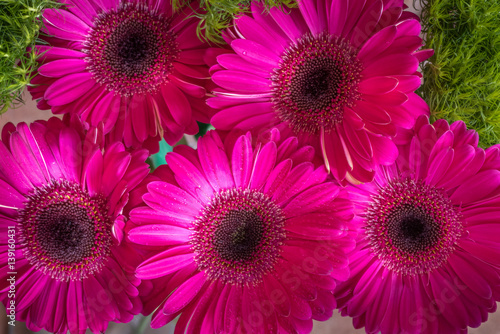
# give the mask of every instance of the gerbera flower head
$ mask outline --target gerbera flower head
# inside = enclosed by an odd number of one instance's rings
[[[297,8],[285,13],[273,7],[268,14],[257,2],[252,3],[252,17],[244,15],[236,20],[234,31],[226,33],[226,39],[236,54],[223,54],[217,57],[218,64],[212,67],[212,80],[221,87],[214,89],[215,97],[208,100],[209,105],[220,110],[212,119],[213,125],[220,130],[238,132],[251,130],[255,134],[277,127],[283,134],[296,136],[303,142],[312,145],[322,154],[325,165],[338,181],[355,183],[373,180],[374,166],[394,162],[397,150],[390,138],[395,135],[397,126],[408,128],[413,125],[417,116],[428,113],[428,106],[413,91],[420,86],[419,63],[432,55],[432,50],[415,51],[422,45],[419,23],[412,14],[403,11],[403,1],[355,1],[331,0],[326,1],[300,0]]]
[[[124,242],[122,229],[125,219],[122,213],[128,199],[129,191],[139,184],[148,173],[148,167],[145,162],[148,152],[142,149],[129,154],[121,143],[112,144],[104,152],[101,148],[104,137],[99,129],[85,130],[77,116],[62,121],[55,117],[46,122],[37,121],[29,126],[24,123],[15,126],[9,123],[3,129],[0,145],[0,223],[3,231],[9,231],[9,237],[0,239],[0,255],[6,260],[2,262],[0,298],[6,307],[10,307],[13,299],[15,304],[16,320],[25,321],[30,329],[37,331],[43,328],[54,333],[85,333],[87,327],[95,333],[104,332],[109,321],[127,322],[143,308],[136,287],[140,282],[132,273],[140,260],[134,251]],[[12,298],[9,281],[14,276],[15,282],[15,300]]]
[[[168,165],[156,171],[143,196],[144,204],[131,210],[128,238],[140,247],[146,247],[154,253],[136,269],[136,276],[153,285],[153,293],[144,299],[146,313],[154,312],[151,327],[160,327],[178,316],[177,330],[205,333],[221,333],[250,332],[255,333],[310,332],[313,320],[328,320],[336,304],[332,291],[338,280],[345,280],[348,276],[345,252],[353,247],[352,231],[348,228],[352,217],[352,206],[343,188],[328,180],[324,166],[315,169],[310,161],[314,153],[311,147],[298,147],[298,139],[290,137],[278,146],[274,140],[263,143],[252,143],[250,134],[241,136],[236,141],[226,140],[225,147],[217,132],[212,131],[198,141],[198,152],[186,147],[177,147],[166,157]]]
[[[478,148],[478,134],[467,129],[461,120],[450,125],[442,119],[432,124],[422,115],[411,130],[402,130],[396,137],[400,155],[393,164],[377,167],[374,182],[347,187],[353,200],[356,214],[355,223],[359,229],[356,248],[350,255],[351,278],[340,284],[335,292],[342,315],[352,316],[355,328],[365,327],[368,333],[467,333],[467,327],[478,327],[496,307],[500,294],[499,230],[498,215],[500,211],[500,147],[495,146],[485,150]]]
[[[112,140],[123,140],[127,147],[135,147],[157,145],[160,136],[164,136],[168,143],[172,144],[178,141],[183,133],[196,134],[198,129],[196,121],[208,122],[212,111],[204,102],[206,92],[204,86],[208,81],[208,67],[204,64],[203,56],[208,45],[196,37],[197,18],[192,17],[193,11],[190,7],[174,13],[170,1],[158,0],[145,1],[113,0],[100,1],[96,0],[80,1],[67,0],[65,9],[45,10],[43,16],[46,32],[53,37],[46,38],[49,45],[36,46],[41,54],[39,73],[33,80],[30,91],[34,99],[39,99],[38,108],[51,109],[55,113],[71,113],[79,115],[94,127],[103,120],[105,133],[112,132]]]

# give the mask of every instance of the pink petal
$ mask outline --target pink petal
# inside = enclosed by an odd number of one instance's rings
[[[294,217],[303,214],[307,212],[312,212],[321,208],[330,203],[338,196],[339,188],[332,183],[325,183],[313,187],[301,193],[293,199],[290,202],[284,209],[284,211],[287,217]]]
[[[473,203],[487,197],[500,186],[500,171],[496,170],[486,170],[474,175],[460,185],[454,193],[449,197],[454,203],[465,204]]]
[[[73,74],[60,78],[47,88],[44,97],[51,106],[60,106],[74,101],[91,89],[96,84],[92,77],[91,73],[76,73],[78,74]]]
[[[234,54],[224,54],[217,57],[217,61],[226,69],[239,71],[248,72],[255,74],[261,77],[265,77],[270,75],[270,72],[260,66],[251,63],[247,61],[242,57],[238,55]]]
[[[351,35],[351,31],[360,17],[364,6],[365,6],[366,0],[356,1],[352,1],[348,0],[348,8],[347,17],[345,23],[343,27],[342,36],[347,36]],[[333,19],[335,18],[331,18],[329,19]]]
[[[369,58],[373,58],[385,50],[393,42],[396,35],[397,29],[395,26],[390,26],[381,30],[372,36],[362,47],[358,54],[358,59],[362,60],[369,60]],[[338,1],[332,1],[335,2],[340,2]]]
[[[270,91],[270,81],[266,79],[249,73],[237,71],[231,71],[228,70],[224,71],[220,71],[216,73],[212,76],[212,80],[218,85],[226,89],[233,91],[244,93],[265,93]]]
[[[186,65],[179,62],[174,61],[173,64],[175,70],[177,70],[172,73],[177,76],[177,71],[183,75],[189,77],[197,79],[208,79],[210,75],[209,76],[208,70],[205,66],[191,65]]]
[[[29,178],[34,185],[40,186],[46,183],[50,180],[46,167],[42,160],[42,165],[40,166],[35,155],[35,154],[40,157],[40,153],[38,148],[36,147],[33,153],[31,149],[23,139],[19,131],[12,134],[10,141],[10,146],[13,152],[15,152],[14,159],[19,163],[19,167],[23,170],[25,175]],[[23,125],[27,128],[26,124]]]
[[[184,94],[174,85],[170,83],[166,83],[161,86],[161,90],[166,104],[173,118],[178,125],[185,126],[191,119],[191,107],[188,100]]]
[[[480,261],[484,263],[498,267],[500,264],[500,250],[495,246],[491,247],[483,244],[474,242],[467,239],[461,242],[460,246],[463,250],[476,258]]]
[[[283,40],[279,38],[275,38],[274,31],[270,30],[266,30],[261,24],[248,16],[244,15],[239,17],[235,20],[235,24],[240,33],[244,36],[246,40],[254,41],[258,42],[268,49],[268,51],[274,51],[278,55],[288,46]]]
[[[250,188],[255,189],[260,189],[265,183],[268,177],[275,165],[276,161],[277,152],[277,148],[275,142],[270,142],[265,144],[262,148],[257,154],[250,183]]]
[[[351,43],[356,47],[361,46],[369,37],[373,33],[376,26],[382,14],[383,10],[383,4],[382,0],[375,0],[372,4],[367,6],[364,10],[363,14],[359,18],[352,32],[351,39]]]
[[[23,202],[25,201],[25,197],[22,195],[14,188],[9,184],[4,181],[5,180],[0,179],[0,210],[2,210],[1,207],[4,206],[9,207],[15,209],[22,209],[24,206]]]
[[[182,212],[188,215],[195,217],[197,216],[202,208],[201,204],[193,197],[188,193],[175,185],[165,182],[156,181],[148,183],[147,188],[152,198],[163,207],[163,211],[168,212],[173,210],[177,210],[182,206]]]
[[[384,137],[380,137],[375,135],[369,134],[370,140],[371,141],[374,154],[375,161],[379,164],[385,165],[389,165],[393,163],[397,158],[399,154],[398,148],[391,139]]]
[[[315,6],[315,2],[311,1],[304,0],[300,0],[298,3],[299,10],[301,11],[302,16],[306,22],[312,34],[315,35],[323,31],[318,25],[318,20],[319,20]],[[320,9],[323,10],[323,8]]]
[[[79,18],[73,14],[65,10],[61,9],[47,9],[43,11],[43,16],[44,20],[56,27],[62,30],[83,35],[84,37],[89,32],[90,28],[88,25]]]
[[[403,75],[409,75],[414,73],[418,68],[419,62],[417,58],[411,55],[405,54],[392,54],[382,58],[372,63],[363,70],[361,74],[366,77],[380,76]]]
[[[252,155],[253,153],[251,144],[249,140],[246,136],[239,137],[234,146],[232,154],[231,167],[235,185],[238,188],[246,188],[248,185],[252,171],[253,162]]]
[[[372,77],[365,80],[361,81],[358,88],[360,93],[365,94],[369,94],[373,95],[384,94],[388,93],[392,91],[397,87],[399,82],[396,78],[390,77]]]
[[[310,178],[313,173],[314,168],[311,162],[304,162],[294,167],[288,174],[281,184],[276,190],[272,196],[276,203],[281,205],[287,202],[291,198],[301,191],[309,186]],[[282,173],[286,170],[286,164],[281,172],[275,176],[279,177],[272,182],[279,182],[280,178],[284,176]],[[268,181],[272,181],[273,174],[271,174]]]
[[[460,256],[462,252],[454,252],[450,257],[448,261],[450,265],[461,280],[466,284],[468,288],[481,297],[489,300],[492,296],[492,292],[491,288],[488,283],[477,270],[473,263],[467,262],[464,258]]]
[[[208,134],[198,140],[198,153],[201,165],[210,184],[211,184],[215,191],[222,189],[226,189],[234,187],[233,179],[230,171],[228,159],[223,147],[219,146]]]
[[[246,119],[255,116],[265,114],[274,114],[273,107],[273,103],[265,102],[267,103],[255,103],[243,104],[228,108],[224,109],[220,111],[212,117],[211,122],[216,128],[226,130],[230,130]]]
[[[214,324],[215,332],[218,333],[222,333],[224,330],[224,317],[227,301],[230,293],[232,289],[231,290],[231,285],[224,285],[221,287],[221,291],[215,308],[214,317]]]
[[[187,243],[192,232],[189,230],[181,227],[170,225],[145,225],[134,228],[128,232],[128,237],[132,242],[144,245],[153,246],[167,246]]]
[[[297,151],[298,145],[298,141],[297,137],[288,137],[279,145],[278,150],[278,161],[281,161],[290,157],[293,153]]]
[[[194,65],[205,65],[204,58],[206,51],[205,49],[198,49],[196,50],[181,50],[179,56],[176,61],[178,61],[185,64]]]
[[[206,203],[212,197],[213,191],[206,179],[194,165],[187,159],[175,153],[171,153],[166,156],[167,161],[175,175],[176,180],[180,186],[203,203]]]
[[[90,160],[88,165],[86,169],[86,179],[87,187],[91,196],[95,196],[101,193],[102,182],[103,170],[103,159],[101,151],[96,151]]]
[[[429,164],[427,176],[426,180],[428,184],[432,185],[436,185],[438,183],[442,180],[448,178],[448,170],[451,165],[454,158],[454,150],[449,147],[440,152],[435,158],[429,160]]]
[[[266,276],[265,285],[266,292],[275,309],[279,315],[286,317],[290,315],[291,311],[291,307],[288,294],[286,290],[279,281],[275,278],[273,274]]]
[[[398,30],[398,37],[408,35],[419,36],[421,31],[421,26],[420,22],[414,19],[409,19],[397,23],[396,26]]]
[[[328,32],[333,35],[337,36],[341,35],[345,23],[347,18],[349,2],[347,1],[330,1],[332,2],[326,1],[325,4],[327,5],[325,9],[327,13],[328,23]],[[329,2],[331,6],[329,9],[328,7]],[[321,8],[318,9],[321,10]]]
[[[277,165],[273,170],[267,179],[265,185],[264,192],[272,196],[275,194],[277,189],[282,186],[283,182],[285,181],[292,166],[292,159],[286,159]]]
[[[166,301],[163,309],[165,314],[174,314],[186,307],[198,294],[201,291],[207,280],[205,276],[204,272],[199,272],[187,280],[175,290],[172,294]]]
[[[242,301],[243,290],[242,292],[242,287],[238,286],[231,286],[229,294],[227,298],[227,302],[225,306],[224,315],[224,333],[235,333],[238,325],[239,324],[238,317],[241,316]]]
[[[197,98],[201,98],[205,97],[206,93],[206,92],[205,88],[189,82],[187,81],[182,80],[177,77],[173,75],[170,75],[169,78],[172,84],[173,84],[179,88],[185,93],[189,95]]]
[[[2,158],[2,163],[0,163],[0,174],[4,180],[16,188],[19,192],[23,194],[27,194],[33,187],[31,182],[25,174],[19,165],[5,146],[2,141],[0,144],[0,155]]]
[[[76,59],[82,59],[86,57],[86,54],[78,51],[59,47],[40,45],[36,45],[37,51],[39,54],[40,52],[39,61],[45,63],[56,60]]]
[[[452,131],[449,130],[447,131],[441,135],[432,148],[432,149],[429,155],[429,161],[431,161],[436,158],[436,156],[442,153],[442,151],[445,151],[453,147],[454,139],[454,135]]]
[[[449,292],[445,296],[458,296],[461,292],[449,276],[444,270],[435,270],[430,277],[430,284],[429,284],[436,299],[444,299],[443,291]],[[453,302],[446,304],[444,308],[440,309],[442,316],[451,324],[460,328],[466,328],[468,321],[467,310],[460,298],[456,298]]]
[[[113,93],[109,93],[101,97],[95,107],[95,111],[91,115],[90,123],[94,126],[98,126],[99,122],[103,121],[104,125],[103,129],[104,133],[109,133],[112,129],[116,123],[118,117],[120,113],[120,97],[113,94]],[[105,112],[104,116],[100,118],[97,117],[98,114],[97,110],[101,110]],[[133,110],[139,115],[139,110]]]
[[[290,39],[290,40],[294,41],[298,39],[305,33],[309,30],[306,24],[303,19],[302,15],[296,11],[292,11],[288,14],[283,13],[280,9],[273,7],[270,11],[271,16],[275,20],[277,24],[285,33]]]
[[[193,253],[183,254],[175,254],[179,252],[176,247],[163,252],[154,257],[154,261],[152,258],[138,266],[136,272],[136,276],[141,279],[153,279],[169,275],[184,268],[189,264],[193,262]]]
[[[265,9],[261,3],[257,2],[252,2],[251,5],[252,15],[256,22],[266,31],[274,38],[277,47],[278,47],[282,50],[288,47],[290,40],[286,35],[281,28],[273,19]],[[249,28],[253,28],[250,25]],[[259,40],[258,38],[255,40]]]
[[[61,28],[53,25],[47,22],[42,30],[45,34],[67,41],[71,42],[67,44],[74,44],[75,48],[79,49],[83,48],[83,43],[86,38],[86,34],[85,34],[78,30],[66,30],[66,28]],[[45,9],[48,10],[50,9]]]
[[[64,157],[63,161],[62,161],[65,167],[65,171],[69,180],[80,181],[80,177],[82,169],[82,145],[81,140],[78,134],[74,129],[70,128],[63,128],[60,133],[59,138],[59,148],[61,157]]]
[[[434,50],[430,49],[425,49],[427,50],[423,50],[415,52],[412,54],[419,60],[417,61],[422,62],[433,56],[434,52]]]
[[[270,50],[258,43],[250,40],[237,39],[232,42],[231,46],[238,55],[239,55],[245,60],[262,68],[266,71],[268,71],[268,76],[270,76],[274,68],[278,67],[278,65],[281,59],[276,53],[270,51]]]
[[[344,129],[348,140],[352,146],[354,150],[359,156],[368,161],[373,157],[373,152],[371,143],[369,137],[365,129],[359,130],[354,130],[348,125],[344,124]]]
[[[201,40],[197,34],[197,20],[190,20],[186,19],[183,15],[178,15],[177,17],[187,23],[185,27],[180,27],[179,25],[175,26],[175,22],[172,22],[171,26],[173,31],[178,34],[176,40],[179,44],[179,49],[183,50],[192,49],[199,49],[206,43]],[[164,6],[167,7],[168,5]]]
[[[399,106],[404,104],[404,103],[408,101],[408,99],[407,95],[401,92],[397,91],[393,91],[388,93],[379,95],[363,95],[363,99],[367,101],[371,102],[375,104],[382,105]]]
[[[395,75],[397,76],[392,76],[392,77],[397,79],[399,83],[398,82],[397,90],[406,93],[414,92],[415,90],[419,88],[422,82],[421,78],[415,75]]]
[[[338,180],[344,180],[347,171],[349,167],[345,150],[341,143],[339,136],[336,132],[333,131],[329,134],[322,134],[320,138],[323,156],[327,170],[332,172],[333,176]]]
[[[383,108],[378,105],[365,101],[359,100],[353,108],[357,115],[359,115],[362,120],[368,121],[377,124],[388,124],[392,121],[389,115]]]

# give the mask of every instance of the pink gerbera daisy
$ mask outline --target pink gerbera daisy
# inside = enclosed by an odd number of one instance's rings
[[[395,134],[396,126],[411,127],[419,114],[428,114],[428,106],[414,92],[421,83],[417,70],[419,62],[431,56],[431,50],[415,51],[422,45],[419,22],[402,9],[403,1],[370,0],[366,1],[326,0],[324,1],[298,0],[299,7],[286,14],[274,7],[268,15],[258,3],[252,3],[252,17],[243,16],[235,20],[235,34],[227,40],[236,54],[224,54],[217,57],[218,64],[212,68],[214,82],[221,87],[213,92],[217,96],[208,100],[209,105],[220,110],[212,119],[213,126],[222,130],[251,131],[255,134],[277,126],[284,135],[295,135],[303,142],[310,144],[322,153],[325,165],[338,181],[363,182],[372,180],[374,165],[394,162],[397,150],[390,138]]]
[[[351,278],[339,285],[335,293],[342,313],[352,317],[355,328],[365,327],[367,332],[388,334],[397,333],[419,334],[424,333],[467,333],[467,327],[478,327],[496,308],[496,303],[500,298],[500,225],[498,219],[500,212],[500,146],[494,146],[485,151],[478,147],[478,134],[465,127],[461,120],[450,125],[442,119],[430,125],[426,117],[420,117],[413,130],[398,134],[399,156],[394,164],[377,168],[374,181],[363,185],[349,187],[357,215],[355,220],[360,233],[350,260]]]
[[[103,120],[105,133],[113,132],[113,139],[123,140],[126,146],[138,147],[144,142],[155,143],[161,135],[171,144],[177,142],[184,133],[195,134],[198,128],[196,121],[208,122],[211,114],[204,101],[206,93],[204,86],[209,76],[203,57],[208,45],[196,36],[197,21],[190,7],[174,13],[170,1],[162,0],[136,1],[128,0],[66,0],[66,7],[59,9],[48,9],[43,12],[43,19],[47,33],[54,37],[46,38],[50,46],[36,46],[41,53],[39,74],[30,82],[36,86],[28,88],[34,99],[39,99],[38,108],[51,109],[55,113],[75,113],[94,126]]]
[[[0,148],[0,223],[3,233],[0,243],[1,268],[0,273],[0,298],[10,315],[9,308],[14,307],[15,320],[27,322],[28,328],[37,331],[43,328],[54,333],[67,334],[84,333],[88,327],[95,333],[104,333],[109,321],[127,322],[143,309],[136,286],[141,282],[132,274],[139,260],[133,251],[122,239],[124,218],[121,213],[128,199],[128,194],[148,173],[148,167],[145,162],[147,151],[126,152],[122,143],[111,144],[104,153],[96,142],[102,142],[104,136],[96,129],[85,133],[79,120],[75,116],[68,125],[57,118],[52,118],[47,122],[35,122],[29,126],[22,122],[16,127],[10,123],[4,126]]]
[[[249,135],[239,137],[235,143],[225,143],[231,150],[225,150],[218,134],[212,131],[199,140],[197,152],[187,147],[179,147],[165,157],[169,165],[155,172],[157,181],[150,182],[143,197],[145,205],[133,209],[130,215],[132,227],[127,235],[131,241],[155,251],[136,271],[137,277],[151,281],[154,293],[145,299],[145,313],[153,312],[152,327],[160,327],[180,315],[176,326],[178,332],[207,333],[305,333],[312,329],[312,319],[327,321],[336,305],[332,292],[337,280],[344,280],[348,277],[346,251],[353,248],[353,240],[348,225],[352,216],[352,205],[346,197],[346,192],[333,183],[326,181],[327,173],[324,167],[315,169],[310,161],[314,153],[311,147],[297,148],[297,138],[289,138],[278,146],[273,140],[253,147]]]

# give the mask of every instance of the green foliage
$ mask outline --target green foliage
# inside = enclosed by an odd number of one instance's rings
[[[486,147],[500,142],[500,2],[496,0],[429,0],[422,3],[422,19],[423,33],[426,38],[426,48],[431,48],[435,50],[435,55],[423,66],[424,82],[418,93],[429,103],[433,119],[444,118],[451,122],[457,120],[464,120],[468,127],[477,130],[480,136],[480,145]]]
[[[158,167],[158,166],[166,164],[166,162],[165,157],[167,153],[172,152],[173,148],[169,145],[166,143],[165,139],[162,139],[159,144],[160,150],[159,148],[159,152],[150,156],[149,157],[147,161],[150,166],[152,171]]]
[[[0,114],[4,113],[13,103],[21,101],[20,96],[24,88],[30,81],[34,74],[33,70],[36,69],[36,55],[34,50],[27,52],[27,48],[33,46],[36,42],[40,42],[38,39],[41,23],[39,19],[42,10],[46,8],[52,8],[61,6],[56,1],[46,0],[0,0]]]
[[[224,42],[220,33],[231,25],[233,18],[237,17],[238,15],[249,11],[250,0],[237,1],[233,0],[199,0],[200,7],[205,10],[196,16],[200,19],[197,32],[199,37],[202,37],[209,41],[219,44]],[[295,0],[263,0],[264,5],[268,8],[277,7],[283,9],[286,7],[290,8],[296,6]],[[174,8],[180,8],[188,4],[191,0],[173,0]]]
[[[204,135],[210,130],[214,129],[214,127],[210,124],[205,123],[197,122],[199,127],[199,130],[198,134],[195,135],[196,140],[197,139],[202,136]]]

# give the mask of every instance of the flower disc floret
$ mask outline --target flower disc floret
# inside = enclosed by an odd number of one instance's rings
[[[210,203],[204,208],[203,213],[194,224],[194,232],[190,242],[195,252],[195,259],[199,269],[205,271],[210,279],[214,280],[218,279],[225,283],[240,285],[256,284],[262,281],[263,277],[273,270],[281,253],[280,249],[286,236],[284,228],[284,216],[281,209],[266,195],[260,192],[246,189],[231,189],[222,191],[214,197]]]
[[[362,68],[360,61],[356,57],[357,51],[346,41],[339,37],[324,33],[314,36],[308,32],[284,51],[279,67],[272,76],[272,82],[274,95],[273,100],[279,117],[298,133],[305,132],[318,135],[322,128],[328,132],[332,131],[337,123],[342,123],[344,116],[344,108],[353,106],[360,96],[358,89]]]
[[[366,226],[365,231],[370,247],[388,269],[407,275],[425,274],[442,266],[454,250],[462,232],[461,216],[444,191],[425,184],[421,181],[408,178],[391,181],[374,196],[365,213]]]
[[[82,51],[87,54],[88,69],[98,83],[104,86],[108,91],[117,93],[123,96],[130,96],[134,94],[155,93],[164,82],[168,80],[168,75],[172,72],[173,62],[179,55],[179,50],[175,34],[170,28],[170,19],[164,17],[160,14],[150,11],[147,6],[143,4],[121,3],[119,8],[113,11],[103,12],[95,19],[94,26],[84,43],[85,47]]]
[[[50,184],[36,188],[27,198],[27,203],[18,217],[20,236],[20,241],[26,248],[25,256],[33,267],[55,279],[64,280],[80,280],[94,274],[98,273],[109,257],[113,238],[111,231],[112,223],[107,213],[107,205],[105,199],[100,195],[93,198],[76,184],[66,181],[54,181]]]

